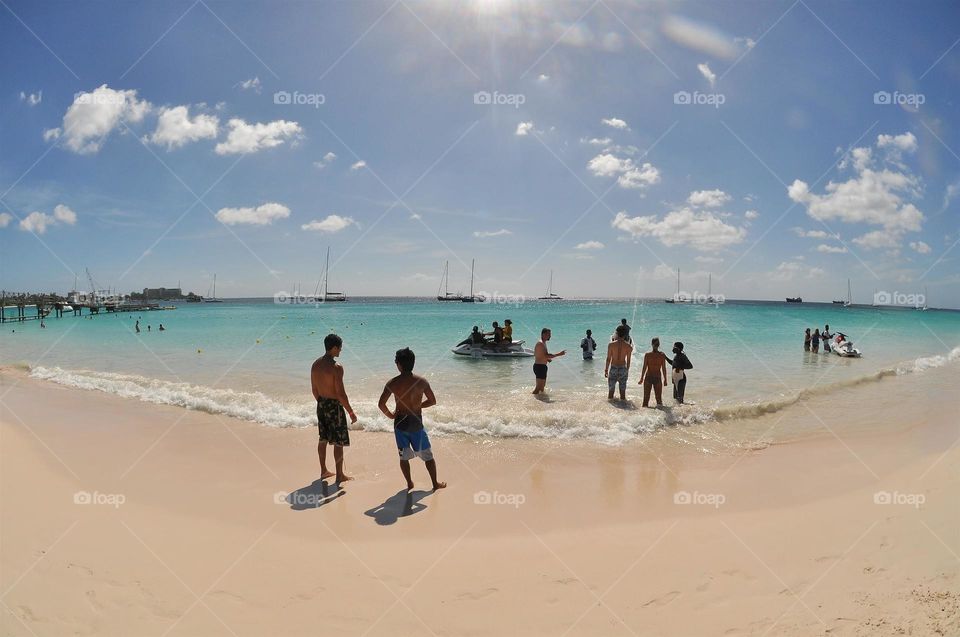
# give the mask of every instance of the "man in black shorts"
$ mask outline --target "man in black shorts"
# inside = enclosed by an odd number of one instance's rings
[[[548,352],[546,344],[551,338],[551,329],[544,327],[541,332],[541,339],[536,345],[534,350],[535,362],[533,366],[536,382],[536,386],[532,393],[536,395],[543,393],[545,386],[547,375],[547,364],[557,357],[565,355],[565,350],[552,355]]]
[[[351,424],[355,423],[357,418],[351,406],[343,385],[343,367],[334,360],[341,354],[342,339],[333,333],[324,338],[325,354],[314,362],[311,369],[311,382],[313,395],[317,401],[317,412],[319,436],[318,451],[321,468],[321,480],[335,476],[337,483],[353,479],[343,472],[343,448],[350,445],[347,420],[349,414]],[[326,451],[328,443],[333,445],[336,473],[329,471],[326,465]]]

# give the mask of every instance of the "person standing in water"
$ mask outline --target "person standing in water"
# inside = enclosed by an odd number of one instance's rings
[[[658,407],[662,407],[662,387],[667,381],[666,363],[667,359],[664,353],[659,351],[660,343],[659,338],[654,337],[651,342],[652,351],[645,353],[639,383],[643,385],[643,407],[648,407],[651,389],[654,390]]]
[[[595,341],[592,336],[592,331],[587,328],[585,338],[582,340],[580,345],[583,353],[583,360],[592,360],[597,346]]]
[[[406,481],[408,490],[414,488],[410,468],[410,460],[415,457],[420,457],[424,462],[432,482],[433,491],[447,487],[447,483],[437,481],[436,461],[433,456],[429,439],[423,425],[422,410],[436,404],[436,398],[428,381],[424,378],[414,374],[415,353],[407,347],[396,352],[395,363],[400,374],[387,382],[379,400],[379,408],[386,416],[394,421],[394,430],[400,458],[401,471]],[[387,402],[392,394],[396,405],[392,412],[387,405]]]
[[[628,324],[626,318],[621,318],[621,325],[625,331],[624,337],[624,341],[632,345],[632,339],[630,335],[631,328]]]
[[[819,351],[820,340],[821,336],[820,335],[819,328],[816,328],[811,338],[811,348],[814,353],[818,353]]]
[[[341,354],[343,341],[337,334],[330,334],[324,338],[325,354],[314,362],[311,369],[311,380],[312,392],[317,402],[318,431],[319,435],[318,452],[321,468],[321,479],[335,477],[337,483],[353,479],[344,473],[344,448],[350,444],[347,420],[348,413],[352,424],[356,422],[357,418],[351,406],[343,384],[344,371],[341,365],[334,360]],[[333,445],[336,473],[330,472],[326,464],[326,452],[328,444]]]
[[[555,358],[565,355],[565,349],[555,354],[549,353],[546,343],[550,340],[552,334],[549,328],[544,327],[541,332],[541,339],[536,345],[534,350],[535,362],[533,366],[536,382],[535,387],[532,393],[536,395],[543,393],[545,388],[548,370],[547,365]]]
[[[632,346],[625,341],[626,331],[623,325],[616,327],[616,339],[608,345],[604,376],[608,379],[608,400],[613,400],[615,387],[619,384],[620,401],[626,400],[625,394],[632,353]]]
[[[805,332],[804,341],[804,351],[810,351],[811,347],[811,333],[810,328],[806,328]]]
[[[672,361],[668,360],[672,367],[673,397],[676,402],[680,404],[684,404],[684,395],[687,378],[685,371],[694,368],[689,359],[683,351],[684,346],[682,342],[675,342],[672,350],[674,357]]]
[[[821,334],[821,340],[823,341],[824,351],[828,353],[831,351],[830,346],[830,340],[832,336],[829,332],[829,325],[825,324],[824,330]]]

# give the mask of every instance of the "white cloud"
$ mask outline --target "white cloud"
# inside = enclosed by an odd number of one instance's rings
[[[703,255],[699,255],[693,258],[695,261],[700,263],[711,264],[721,263],[725,260],[721,257],[707,256]]]
[[[799,277],[805,277],[809,279],[817,278],[825,275],[825,271],[821,268],[817,267],[810,267],[798,260],[781,262],[768,276],[771,280],[778,281],[789,281]]]
[[[749,221],[756,220],[760,216],[758,211],[754,210],[747,210],[744,214],[744,218]]]
[[[59,203],[54,209],[53,214],[48,214],[38,211],[32,212],[20,221],[19,226],[21,230],[32,232],[36,234],[44,234],[48,228],[62,224],[69,225],[74,225],[77,220],[77,216],[75,212],[65,205]],[[11,219],[7,219],[6,223],[0,224],[0,227],[4,227]]]
[[[712,71],[707,63],[701,63],[697,65],[699,71],[708,82],[711,88],[715,87],[717,78],[716,74]]]
[[[540,82],[545,82],[549,80],[550,76],[546,74],[540,74],[537,79]]]
[[[836,254],[843,254],[848,252],[847,248],[842,246],[833,246],[826,244],[821,244],[817,246],[816,251],[821,253]]]
[[[486,238],[502,236],[510,235],[513,233],[509,230],[504,228],[494,231],[477,231],[473,232],[473,236],[477,238]]]
[[[628,124],[622,119],[614,117],[609,118],[605,118],[601,120],[601,123],[616,129],[624,130],[628,130],[629,128]]]
[[[898,248],[905,232],[915,232],[921,230],[924,215],[914,204],[904,201],[906,197],[918,199],[921,195],[920,181],[910,170],[898,163],[900,151],[909,152],[916,150],[916,140],[911,133],[896,136],[878,135],[877,146],[896,151],[886,159],[894,164],[876,167],[870,148],[854,148],[849,161],[857,175],[844,182],[829,182],[823,195],[812,193],[805,182],[796,179],[788,189],[788,195],[793,201],[806,205],[808,216],[821,221],[838,220],[847,223],[859,223],[881,227],[853,240],[857,244],[867,248]]]
[[[756,46],[756,41],[751,38],[747,37],[734,37],[734,42],[743,46],[746,50],[750,50]]]
[[[581,142],[592,145],[602,146],[606,146],[612,143],[612,139],[608,137],[602,138],[581,138]]]
[[[599,250],[605,247],[603,243],[595,240],[591,240],[579,244],[575,246],[575,250]]]
[[[609,153],[602,153],[592,158],[588,163],[587,168],[594,176],[603,177],[618,176],[618,184],[621,188],[632,189],[645,188],[660,181],[660,174],[657,168],[648,162],[638,166],[630,159],[621,159]]]
[[[290,209],[279,203],[269,202],[256,207],[222,208],[215,215],[218,221],[227,225],[257,225],[261,226],[271,224],[276,220],[290,217]]]
[[[913,242],[910,242],[909,246],[919,254],[929,254],[931,251],[931,247],[923,241],[917,241]]]
[[[422,218],[422,216],[418,213],[412,213],[409,215],[409,219],[414,221],[423,219]]]
[[[61,136],[62,132],[60,128],[51,128],[43,131],[43,141],[47,142],[58,139]]]
[[[684,245],[703,252],[714,251],[729,247],[743,241],[747,234],[746,229],[728,224],[712,212],[696,211],[690,208],[685,207],[668,213],[661,219],[653,215],[649,216],[630,217],[624,212],[618,213],[612,222],[612,226],[634,237],[654,237],[668,247]]]
[[[326,167],[336,160],[337,156],[334,152],[327,152],[322,158],[321,160],[314,162],[314,166],[320,169],[322,169]]]
[[[356,171],[366,167],[367,165],[366,160],[359,160],[349,167],[351,171]]]
[[[30,106],[34,106],[39,105],[42,101],[43,94],[41,90],[36,93],[26,93],[21,91],[19,95],[21,101],[26,102]]]
[[[516,136],[527,136],[533,129],[533,121],[528,121],[526,122],[520,122],[517,126],[515,133]]]
[[[243,90],[252,90],[257,93],[261,93],[261,82],[258,76],[240,82],[237,86]]]
[[[723,191],[718,189],[713,190],[692,191],[688,197],[687,202],[692,206],[710,208],[717,208],[722,206],[731,201],[731,196]]]
[[[734,59],[739,53],[738,48],[730,37],[718,29],[707,23],[696,21],[674,14],[666,17],[661,24],[661,29],[666,36],[675,42],[690,49],[716,57],[729,60]]]
[[[8,226],[11,221],[13,220],[13,216],[8,213],[0,213],[0,228],[4,228]]]
[[[945,191],[942,206],[940,212],[944,212],[949,206],[952,200],[954,200],[960,193],[960,180],[948,185]]]
[[[158,145],[166,145],[168,151],[202,139],[215,139],[218,131],[219,119],[212,115],[199,114],[191,121],[187,105],[182,105],[171,108],[163,108],[160,112],[156,130],[150,138],[151,142]]]
[[[831,238],[833,235],[821,230],[808,230],[798,227],[794,227],[790,229],[798,236],[804,238],[824,239]]]
[[[152,107],[147,101],[137,99],[137,90],[114,90],[104,84],[92,91],[77,93],[73,102],[64,115],[62,128],[66,141],[66,147],[74,152],[84,154],[98,152],[108,135],[119,126],[140,122]]]
[[[302,134],[302,129],[297,122],[282,120],[278,120],[267,123],[258,123],[250,124],[239,118],[233,118],[228,121],[227,125],[229,132],[226,140],[216,145],[215,152],[220,155],[253,153],[263,149],[279,146],[289,139],[298,139]]]
[[[331,214],[322,220],[314,220],[301,226],[302,230],[313,231],[318,231],[324,233],[336,233],[352,225],[357,225],[355,220],[351,217],[346,217],[335,214]]]

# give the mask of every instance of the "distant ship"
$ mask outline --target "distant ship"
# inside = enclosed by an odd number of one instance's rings
[[[786,302],[789,303],[802,303],[803,301],[801,297],[786,297]]]
[[[448,289],[449,273],[449,261],[446,261],[445,266],[444,273],[442,277],[440,288],[444,290],[442,295],[438,289],[437,301],[462,301],[463,298],[461,294],[450,293]]]
[[[545,296],[538,297],[538,300],[563,300],[563,297],[553,293],[552,287],[553,277],[553,272],[551,269],[549,283],[547,292]]]
[[[474,271],[475,259],[472,259],[471,264],[471,273],[470,292],[469,296],[462,296],[460,299],[461,301],[466,303],[483,302],[487,299],[482,295],[477,295],[475,296],[473,292],[474,288]]]
[[[216,297],[216,274],[214,274],[213,282],[212,287],[212,293],[210,297],[202,297],[202,302],[207,303],[220,303],[224,302]]]
[[[322,302],[347,302],[347,297],[344,292],[332,292],[328,291],[329,265],[330,248],[328,247],[326,257],[326,262],[323,280],[323,291]]]

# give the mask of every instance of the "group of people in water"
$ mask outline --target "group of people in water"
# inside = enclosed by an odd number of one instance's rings
[[[648,407],[651,393],[655,395],[657,406],[662,407],[662,388],[672,380],[674,401],[683,405],[687,378],[686,371],[694,368],[684,351],[683,342],[675,342],[672,349],[673,360],[660,350],[660,339],[655,337],[651,342],[651,350],[644,355],[638,384],[643,386],[643,407]],[[630,333],[630,328],[625,317],[618,326],[607,348],[604,375],[608,383],[608,399],[613,401],[615,390],[619,389],[620,401],[626,401],[626,388],[634,346]],[[548,351],[547,344],[553,334],[549,328],[542,328],[541,337],[534,350],[535,362],[533,366],[536,384],[532,393],[536,395],[544,392],[549,362],[566,354],[565,350],[552,354]],[[584,361],[592,360],[597,345],[589,328],[580,344]],[[672,371],[668,381],[667,368],[668,364]]]
[[[811,334],[811,328],[806,328],[804,336],[804,350],[816,353],[820,351],[820,345],[822,344],[825,352],[831,352],[831,342],[835,339],[838,344],[847,339],[843,333],[830,333],[830,326],[826,324],[822,332],[816,327]]]

